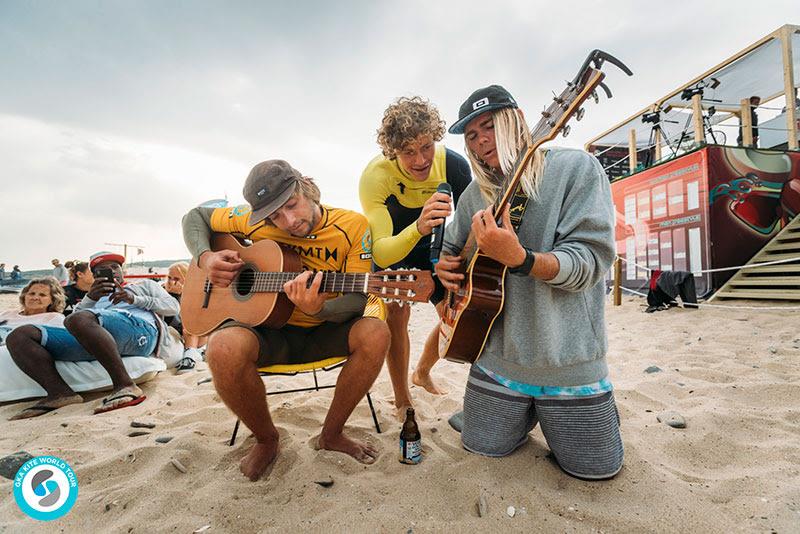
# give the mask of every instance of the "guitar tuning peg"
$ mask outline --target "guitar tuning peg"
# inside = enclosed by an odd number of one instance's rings
[[[563,103],[563,99],[561,97],[557,95],[553,92],[553,99],[556,103],[561,104]]]
[[[579,108],[576,114],[576,120],[580,122],[585,115],[585,109],[581,107],[582,108]]]
[[[591,98],[596,102],[594,103],[599,103],[599,97],[596,91],[592,91],[591,96],[590,94]]]
[[[562,135],[563,137],[567,137],[571,129],[572,128],[568,125],[565,125],[562,129]]]

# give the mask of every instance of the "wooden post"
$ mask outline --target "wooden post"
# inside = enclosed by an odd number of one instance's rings
[[[694,134],[694,139],[695,143],[700,144],[705,143],[705,133],[703,127],[703,121],[701,95],[699,94],[692,95],[693,122]]]
[[[741,99],[741,108],[740,115],[741,113],[742,146],[747,147],[752,147],[753,143],[752,126],[752,121],[749,98]]]
[[[661,136],[656,131],[656,135],[654,149],[654,160],[653,164],[660,162],[662,155],[660,139]]]
[[[789,26],[783,26],[781,33],[781,39],[783,55],[783,66],[784,88],[787,109],[786,116],[788,135],[788,150],[798,150],[798,133],[797,114],[795,105],[794,94],[795,89],[794,84],[793,59],[792,43],[793,31]]]
[[[622,273],[621,260],[618,256],[614,261],[614,274],[613,297],[613,306],[621,306],[621,275]]]
[[[632,128],[629,134],[629,166],[630,174],[636,173],[637,163],[636,131],[636,130]]]

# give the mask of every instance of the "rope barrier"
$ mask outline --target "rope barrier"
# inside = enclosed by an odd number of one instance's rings
[[[693,274],[697,274],[719,272],[752,268],[793,262],[796,261],[800,261],[800,257],[791,258],[766,262],[722,268],[701,270],[699,271],[692,271]],[[648,272],[652,272],[654,270],[634,262],[628,261],[627,259],[617,256],[622,261],[627,264],[631,264],[637,268],[642,269]]]
[[[800,311],[800,306],[773,307],[761,306],[730,306],[713,304],[703,303],[696,303],[697,307],[715,308],[734,309],[754,310],[783,311]],[[620,288],[624,291],[641,297],[647,297],[647,295],[643,293],[623,287]]]

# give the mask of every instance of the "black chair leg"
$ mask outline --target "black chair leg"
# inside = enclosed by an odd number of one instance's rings
[[[237,420],[230,440],[229,445],[229,446],[233,446],[237,435],[240,423],[240,419],[237,418]]]
[[[376,432],[380,434],[382,432],[371,398],[369,391],[366,396],[376,430]],[[240,419],[237,418],[233,431],[232,435],[229,442],[229,446],[233,446],[238,433],[239,428],[240,424]]]
[[[368,391],[366,396],[368,401],[369,406],[375,426],[377,434],[378,433],[382,433],[376,414],[371,398],[370,394]]]

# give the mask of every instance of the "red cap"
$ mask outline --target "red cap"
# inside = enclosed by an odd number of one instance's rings
[[[119,254],[107,251],[101,251],[94,254],[90,257],[89,267],[93,268],[97,265],[103,262],[112,261],[118,263],[122,266],[125,262],[125,257]]]

